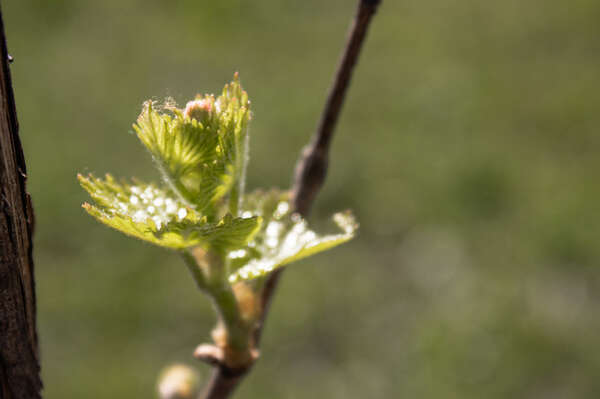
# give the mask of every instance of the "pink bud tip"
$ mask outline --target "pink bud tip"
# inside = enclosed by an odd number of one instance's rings
[[[186,118],[195,119],[202,122],[207,118],[209,114],[212,110],[212,103],[207,99],[196,99],[198,100],[189,101],[186,105],[184,112],[184,115]]]

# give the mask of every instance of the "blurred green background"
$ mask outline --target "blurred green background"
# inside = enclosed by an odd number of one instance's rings
[[[318,225],[336,210],[352,208],[361,223],[360,236],[349,244],[291,267],[283,278],[266,330],[261,360],[238,392],[239,398],[600,398],[600,188],[597,181],[600,168],[600,3],[596,0],[503,2],[424,0],[384,1],[371,29],[337,130],[328,180],[311,217]],[[238,70],[254,104],[248,187],[288,187],[297,156],[315,127],[355,6],[355,1],[291,1],[13,0],[2,1],[22,136],[37,219],[35,249],[41,353],[46,398],[153,398],[157,374],[173,361],[194,364],[191,353],[196,344],[207,340],[214,320],[208,301],[197,291],[178,255],[125,237],[98,224],[79,207],[86,197],[74,178],[79,171],[157,179],[149,157],[130,129],[145,99],[172,96],[181,104],[198,92],[216,92]],[[206,366],[196,365],[204,379],[210,371]]]

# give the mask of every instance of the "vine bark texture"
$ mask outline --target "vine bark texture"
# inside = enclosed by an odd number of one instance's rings
[[[2,14],[0,9],[0,211],[0,399],[30,399],[41,398],[41,383],[36,330],[36,316],[34,274],[32,254],[33,214],[30,198],[26,191],[26,165],[18,133],[18,124],[9,66],[9,58],[6,42]]]

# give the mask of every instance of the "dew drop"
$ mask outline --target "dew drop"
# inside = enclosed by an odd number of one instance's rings
[[[154,199],[153,204],[158,207],[161,207],[164,203],[164,198],[162,197],[158,197]]]
[[[139,210],[137,211],[136,211],[132,217],[133,221],[136,222],[144,222],[148,216],[145,211]]]
[[[155,215],[152,219],[156,226],[156,229],[160,230],[160,229],[162,225],[162,221],[160,217],[156,216]]]
[[[268,224],[266,231],[267,236],[274,237],[278,236],[283,226],[280,222],[272,222]]]
[[[289,205],[287,202],[283,201],[278,204],[276,209],[275,216],[277,218],[279,218],[286,214],[289,210]]]
[[[317,238],[316,234],[312,231],[308,231],[304,234],[303,239],[307,241],[305,242],[310,242],[315,240]]]
[[[236,250],[229,253],[229,258],[232,259],[236,259],[245,257],[247,252],[243,249],[239,249],[241,250]]]
[[[175,203],[172,199],[168,198],[166,200],[166,211],[168,214],[172,214],[176,212],[177,211],[177,207]]]

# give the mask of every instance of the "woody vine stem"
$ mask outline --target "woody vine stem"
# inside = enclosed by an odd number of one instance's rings
[[[335,128],[356,63],[364,42],[370,23],[382,0],[359,0],[358,6],[346,45],[323,111],[318,127],[311,141],[304,149],[296,167],[294,182],[292,190],[292,200],[293,208],[304,217],[308,217],[312,205],[325,180],[328,164],[328,155]],[[220,399],[227,398],[237,387],[240,382],[251,368],[253,363],[240,370],[231,370],[227,366],[213,360],[208,360],[214,367],[213,373],[200,399]],[[260,322],[254,332],[256,347],[259,344],[270,305],[284,269],[278,269],[269,275],[262,292],[260,304]]]

